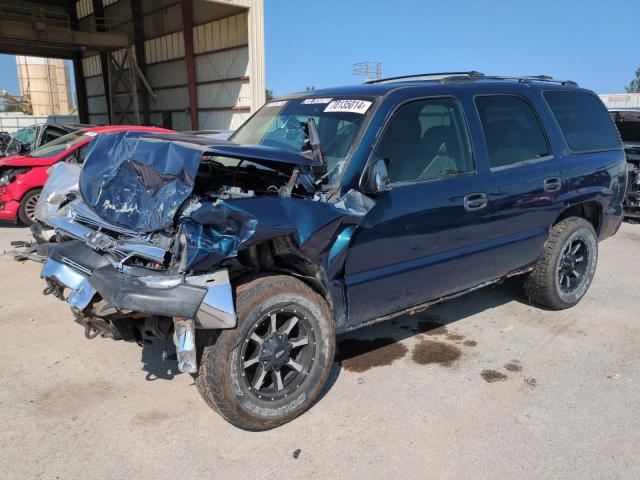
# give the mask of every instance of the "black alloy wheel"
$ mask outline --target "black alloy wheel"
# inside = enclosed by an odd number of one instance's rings
[[[246,338],[240,355],[242,374],[246,387],[262,399],[273,401],[286,397],[299,388],[302,381],[309,373],[316,356],[316,342],[314,329],[303,314],[292,309],[281,308],[264,316],[253,325]]]
[[[564,293],[569,294],[575,292],[585,280],[590,258],[588,243],[582,238],[577,237],[569,239],[559,259],[557,273],[558,286]]]

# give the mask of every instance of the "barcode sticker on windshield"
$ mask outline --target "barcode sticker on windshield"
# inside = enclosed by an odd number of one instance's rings
[[[84,132],[84,135],[91,137],[97,136],[98,133],[97,132],[89,131],[88,132]]]
[[[267,104],[266,107],[280,107],[284,106],[287,102],[288,101],[275,101]]]
[[[334,100],[325,108],[324,112],[348,112],[352,113],[365,114],[369,107],[371,106],[372,102],[363,100]]]
[[[333,98],[308,98],[303,101],[302,104],[327,104],[331,102]]]

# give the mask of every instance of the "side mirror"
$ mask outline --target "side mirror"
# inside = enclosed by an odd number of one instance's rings
[[[362,187],[364,193],[373,194],[378,194],[386,190],[389,182],[389,178],[386,159],[382,158],[379,158],[369,167],[366,173]]]

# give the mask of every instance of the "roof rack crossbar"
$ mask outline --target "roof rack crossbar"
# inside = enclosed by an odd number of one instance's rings
[[[483,73],[475,71],[462,71],[458,72],[441,72],[431,73],[415,74],[398,76],[367,80],[363,83],[367,84],[371,84],[396,81],[400,80],[423,79],[427,80],[431,77],[448,77],[452,76],[463,77],[484,77]]]
[[[507,76],[493,75],[487,76],[485,75],[477,77],[471,77],[462,75],[460,76],[450,76],[440,80],[441,83],[453,83],[461,81],[472,81],[477,79],[486,80],[514,80],[520,82],[528,82],[539,81],[562,84],[563,85],[578,86],[577,82],[569,80],[556,79],[550,76],[546,75],[513,76]]]
[[[402,81],[440,81],[440,83],[453,83],[463,81],[490,80],[511,80],[521,82],[528,82],[539,81],[562,84],[562,85],[579,86],[575,81],[569,80],[556,79],[551,76],[545,75],[514,76],[486,75],[477,71],[463,71],[459,72],[446,72],[415,74],[390,77],[365,81],[365,84],[371,84]]]

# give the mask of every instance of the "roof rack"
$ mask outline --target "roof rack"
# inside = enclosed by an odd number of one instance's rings
[[[475,77],[471,77],[462,75],[460,76],[449,76],[441,80],[441,83],[453,83],[461,81],[466,81],[479,79],[484,80],[510,80],[525,83],[538,81],[556,83],[564,85],[578,86],[577,82],[570,80],[556,79],[551,76],[545,75],[514,76],[486,75],[479,75]]]
[[[370,84],[414,80],[440,80],[451,77],[482,77],[485,75],[476,71],[461,71],[459,72],[446,72],[430,73],[406,75],[375,79],[368,80],[363,83]]]
[[[391,77],[366,81],[365,84],[388,83],[407,81],[438,81],[441,83],[452,83],[468,81],[485,80],[511,80],[525,83],[537,81],[557,83],[563,85],[578,86],[577,82],[570,80],[566,80],[556,79],[550,76],[546,75],[514,76],[484,75],[483,73],[475,71],[468,71],[464,72],[445,72],[437,73],[417,74]]]

